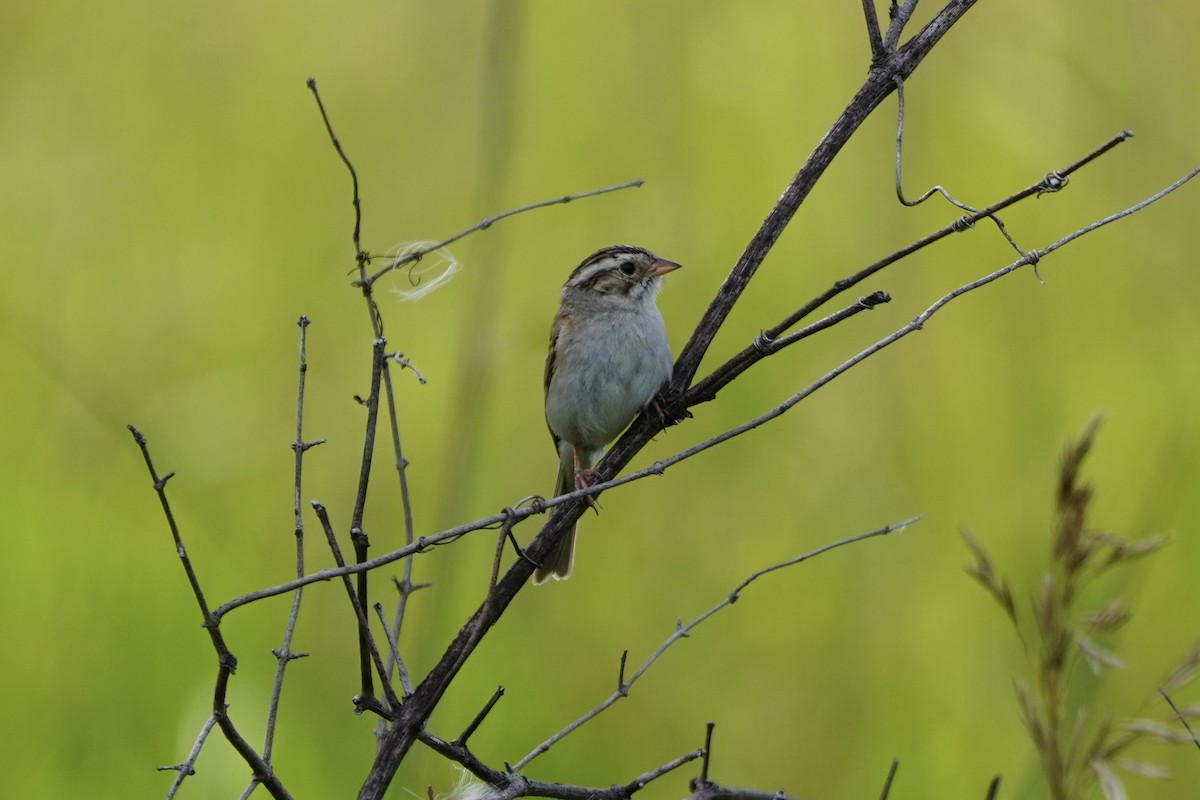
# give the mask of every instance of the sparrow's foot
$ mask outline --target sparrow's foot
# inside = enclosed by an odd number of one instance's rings
[[[692,418],[692,414],[686,409],[679,411],[668,412],[674,401],[680,397],[681,393],[670,388],[670,384],[666,384],[651,400],[648,409],[648,414],[657,424],[663,430],[679,423],[686,419]]]
[[[585,489],[597,482],[599,477],[595,470],[588,469],[577,468],[575,472],[575,486],[577,490]],[[600,507],[595,498],[590,495],[585,495],[583,499],[589,507],[598,512]]]

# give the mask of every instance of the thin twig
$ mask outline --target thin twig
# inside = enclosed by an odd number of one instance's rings
[[[316,101],[323,121],[332,144],[338,155],[345,165],[352,179],[353,197],[352,201],[355,213],[355,219],[352,237],[357,259],[361,262],[363,254],[360,244],[362,215],[358,176],[353,166],[334,131],[332,125],[317,87],[316,78],[310,77],[306,82]]]
[[[888,800],[892,784],[900,762],[894,758],[889,768],[880,796],[880,800]]]
[[[393,260],[380,270],[366,279],[366,284],[372,284],[387,273],[406,264],[418,261],[422,257],[449,245],[470,234],[484,230],[499,221],[518,214],[549,206],[569,203],[573,201],[635,187],[643,186],[644,180],[636,179],[611,186],[558,197],[536,202],[509,210],[489,217],[437,243],[413,251]]]
[[[940,194],[950,203],[958,208],[973,214],[978,213],[979,209],[959,201],[940,185],[935,185],[913,200],[907,200],[903,192],[902,169],[902,151],[905,116],[904,87],[903,82],[898,76],[895,80],[896,86],[898,112],[895,141],[895,192],[898,200],[903,206],[912,207],[919,205],[935,193]]]
[[[196,572],[189,557],[165,490],[167,482],[175,475],[174,471],[160,477],[155,468],[150,454],[146,437],[132,425],[127,426],[139,447],[153,482],[154,490],[158,496],[174,541],[176,552],[184,569],[204,621],[204,626],[208,632],[218,656],[219,662],[231,672],[236,670],[237,660],[227,646],[219,629],[219,624],[211,614]]]
[[[498,687],[484,706],[476,715],[454,742],[454,743],[465,747],[469,738],[478,728],[504,694],[505,690],[503,686]]]
[[[753,573],[741,582],[720,602],[685,625],[680,620],[671,635],[661,644],[621,687],[598,705],[578,718],[537,746],[512,767],[518,772],[534,759],[544,753],[568,735],[628,695],[628,691],[658,660],[672,645],[689,635],[698,626],[724,608],[733,604],[744,589],[759,578],[774,571],[798,564],[834,549],[901,530],[921,518],[916,517],[894,525],[890,525],[840,540],[793,558],[768,566]]]
[[[1042,179],[979,211],[957,219],[940,229],[904,247],[849,276],[837,281],[827,290],[814,298],[773,328],[764,333],[770,338],[776,338],[833,298],[894,263],[954,233],[966,231],[981,219],[992,217],[998,212],[1030,197],[1035,197],[1061,189],[1069,176],[1134,135],[1131,131],[1122,131],[1102,145],[1063,169],[1048,172]]]
[[[862,0],[871,55],[873,65],[882,60],[885,54],[878,17],[874,4],[874,0]]]
[[[1018,254],[1024,255],[1024,251],[1010,234],[1002,220],[993,214],[981,214],[979,209],[968,205],[956,199],[942,185],[935,185],[914,200],[907,200],[903,194],[901,166],[905,110],[904,84],[900,76],[895,76],[897,98],[898,116],[896,132],[895,165],[895,192],[900,203],[908,207],[916,207],[936,193],[958,208],[981,218],[986,217],[992,221],[1009,244]],[[1064,177],[1057,182],[1046,186],[1051,187],[1038,192],[1038,196],[1048,191],[1057,191],[1065,186],[1067,182]],[[956,225],[969,226],[965,218],[956,221]]]
[[[782,790],[772,792],[746,788],[721,786],[713,782],[703,783],[694,780],[692,787],[692,792],[688,800],[793,800]]]
[[[411,361],[400,352],[396,352],[389,357],[404,369],[409,369],[415,374],[420,384],[425,385],[427,382],[426,378],[420,369],[415,366]]]
[[[712,738],[714,733],[715,725],[713,721],[706,722],[705,741],[703,749],[704,754],[701,767],[701,773],[699,777],[700,782],[707,784],[709,781],[709,770],[712,754]]]
[[[404,696],[409,696],[413,690],[409,672],[401,655],[400,644],[402,628],[412,587],[413,556],[405,558],[402,580],[393,579],[399,591],[392,626],[383,619],[383,630],[390,644],[384,680],[390,682],[394,668],[397,673]],[[414,527],[407,475],[407,460],[404,458],[390,369],[384,369],[383,374],[384,387],[396,469],[398,477],[403,515],[406,546],[413,543]],[[425,383],[424,377],[417,371],[420,382]],[[379,728],[376,735],[382,735],[383,729]]]
[[[399,656],[397,644],[392,637],[389,630],[387,620],[384,614],[382,603],[377,602],[372,606],[384,630],[386,639],[389,647],[389,665],[395,662],[402,663]]]
[[[390,683],[387,679],[383,664],[369,627],[366,611],[360,602],[358,594],[347,573],[342,576],[345,587],[358,622],[359,634],[364,646],[364,650],[379,675],[388,705],[388,710],[397,708],[400,704],[393,691]],[[343,567],[345,563],[326,509],[322,504],[314,501],[313,506],[324,531],[332,554],[339,567]],[[376,710],[371,704],[372,694],[365,692],[356,702],[370,710]]]
[[[418,735],[420,741],[436,752],[459,765],[490,787],[488,800],[508,800],[525,796],[555,798],[562,800],[626,800],[655,780],[702,756],[703,752],[700,748],[683,754],[638,776],[627,783],[601,788],[531,780],[515,772],[507,764],[504,771],[494,769],[485,764],[459,742],[448,742],[423,729]]]
[[[387,371],[386,340],[377,337],[373,343],[370,390],[367,400],[367,414],[358,485],[350,525],[351,542],[354,548],[356,563],[363,563],[368,559],[369,539],[364,529],[363,524],[375,444],[382,377]],[[359,633],[361,695],[369,698],[374,694],[370,654],[366,651],[369,628],[364,614],[360,619]],[[363,610],[369,606],[368,572],[360,572],[357,577],[357,604]],[[380,677],[386,683],[388,678],[386,673]]]
[[[720,390],[752,366],[768,356],[777,353],[784,348],[816,333],[827,329],[863,311],[870,310],[880,305],[891,301],[891,297],[884,292],[880,291],[861,298],[851,305],[825,317],[797,331],[781,336],[778,332],[781,326],[760,333],[752,343],[693,386],[684,394],[688,407],[713,399]]]
[[[970,292],[987,285],[1027,265],[1033,264],[1084,235],[1139,211],[1177,189],[1193,178],[1200,170],[1198,166],[1168,187],[1136,204],[1077,230],[1040,250],[1034,250],[1017,260],[976,280],[961,286],[943,296],[910,322],[856,354],[770,410],[744,423],[648,467],[641,472],[659,474],[667,468],[704,450],[752,430],[785,413],[797,404],[850,369],[913,332],[922,329],[931,317],[950,302]],[[597,474],[607,475],[619,470],[649,438],[651,423],[642,414],[610,449],[596,467]],[[593,494],[620,483],[619,479],[615,481],[597,481],[590,489]],[[680,410],[668,408],[668,413]]]
[[[208,736],[217,721],[216,716],[210,716],[203,726],[187,758],[182,764],[171,766],[161,766],[156,769],[160,771],[174,771],[178,773],[166,796],[167,800],[172,800],[186,778],[195,774],[195,763]]]
[[[917,5],[917,0],[905,0],[899,5],[893,0],[891,7],[891,20],[885,36],[884,49],[887,54],[895,51],[901,35]]]
[[[957,21],[974,5],[977,0],[950,0],[923,29],[899,49],[889,48],[885,60],[869,72],[863,85],[823,137],[785,189],[719,288],[677,360],[668,392],[678,396],[689,386],[714,338],[784,229],[830,164],[858,128],[895,88],[894,77],[905,79],[913,73],[924,58]],[[889,37],[898,36],[902,23],[894,18],[888,32]]]
[[[307,329],[310,322],[309,317],[301,316],[297,322],[300,329],[296,429],[296,438],[293,444],[295,462],[293,496],[294,530],[296,553],[296,577],[304,576],[304,528],[302,504],[303,455],[316,443],[305,442],[303,435],[304,402],[307,368]],[[297,588],[294,593],[292,605],[281,646],[274,652],[277,658],[276,671],[268,711],[263,757],[267,763],[271,763],[275,729],[285,670],[290,661],[303,656],[292,652],[291,647],[302,599],[302,588]]]
[[[702,757],[704,751],[699,748],[677,757],[662,765],[639,776],[623,787],[625,797],[631,796],[635,791],[639,790],[658,778],[690,762]]]

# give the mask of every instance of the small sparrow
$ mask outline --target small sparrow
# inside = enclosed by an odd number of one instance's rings
[[[552,326],[544,376],[546,421],[560,459],[554,496],[589,486],[595,478],[592,469],[607,445],[650,403],[672,374],[672,358],[664,323],[655,301],[663,276],[681,266],[638,247],[619,245],[599,250],[576,267],[564,285],[560,306]],[[533,575],[534,584],[569,578],[573,569],[575,529],[546,556]]]

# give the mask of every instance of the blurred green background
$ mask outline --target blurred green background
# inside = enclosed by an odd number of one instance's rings
[[[676,350],[779,193],[866,74],[868,55],[859,3],[627,2],[102,3],[8,0],[0,11],[0,236],[8,281],[0,298],[5,555],[0,560],[4,797],[161,797],[199,729],[211,697],[215,663],[127,422],[147,433],[199,574],[213,603],[289,578],[293,567],[291,477],[298,315],[311,316],[306,434],[329,442],[308,455],[304,498],[322,500],[345,532],[360,458],[370,334],[361,298],[350,284],[351,190],[303,81],[314,75],[362,182],[366,249],[446,236],[505,208],[641,177],[645,187],[519,216],[453,246],[462,272],[419,304],[401,301],[402,274],[380,292],[390,342],[424,370],[428,386],[396,373],[419,533],[480,517],[550,487],[555,459],[542,419],[540,370],[561,280],[593,248],[635,242],[682,263],[659,300]],[[487,763],[512,762],[614,690],[621,651],[637,665],[684,619],[706,610],[752,570],[854,533],[923,513],[919,526],[771,575],[669,652],[623,702],[528,767],[529,777],[609,786],[701,745],[705,721],[717,722],[712,779],[813,798],[876,797],[892,758],[902,762],[891,797],[982,797],[992,775],[1004,775],[1002,796],[1040,797],[1033,756],[1011,695],[1023,655],[995,604],[966,576],[958,526],[970,525],[1026,599],[1044,571],[1054,472],[1061,445],[1100,410],[1108,416],[1085,474],[1098,485],[1093,524],[1128,535],[1172,534],[1167,553],[1120,574],[1102,588],[1132,601],[1136,620],[1112,642],[1130,667],[1080,686],[1100,710],[1134,714],[1200,629],[1198,270],[1200,186],[1043,260],[1041,284],[1026,270],[948,306],[927,327],[827,387],[769,426],[605,498],[603,515],[585,517],[575,578],[522,595],[469,663],[430,725],[453,738],[500,683],[508,692],[472,742]],[[938,182],[967,202],[984,206],[1066,165],[1127,127],[1138,136],[1075,176],[1066,192],[1025,203],[1003,217],[1020,244],[1034,248],[1155,192],[1197,164],[1197,3],[980,2],[909,81],[905,186],[911,196]],[[958,216],[938,200],[908,211],[892,195],[894,100],[870,119],[800,210],[710,351],[709,368],[829,284]],[[994,228],[982,225],[869,280],[853,296],[884,288],[895,301],[763,363],[640,455],[643,466],[763,412],[961,284],[1014,258]],[[307,591],[294,648],[311,653],[287,673],[275,765],[297,797],[351,797],[373,757],[372,720],[351,714],[358,662],[342,586],[324,583]],[[422,557],[405,646],[413,670],[428,669],[484,591],[495,537],[483,532]],[[242,664],[230,690],[231,715],[257,743],[289,600],[279,597],[232,615],[225,631]],[[236,797],[248,773],[215,734],[182,797]],[[1142,747],[1132,755],[1170,765],[1173,783],[1128,778],[1136,797],[1190,797],[1200,780],[1195,749]],[[389,457],[382,450],[367,521],[377,554],[394,548],[402,534]],[[397,776],[392,797],[450,789],[456,773],[420,748]],[[689,766],[645,791],[648,799],[686,795]],[[331,562],[310,514],[309,567]]]

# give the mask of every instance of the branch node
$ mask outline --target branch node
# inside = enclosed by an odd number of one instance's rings
[[[361,695],[356,695],[352,700],[355,715],[360,715],[367,710],[374,713],[385,720],[392,721],[392,717],[387,708],[382,705],[378,699],[373,696]]]
[[[162,765],[156,767],[156,771],[175,771],[183,773],[184,775],[191,776],[195,775],[195,769],[185,764],[178,764],[166,766]]]
[[[402,596],[409,596],[419,590],[432,587],[433,583],[413,583],[406,575],[403,579],[393,578],[393,583]]]
[[[1038,267],[1042,253],[1035,249],[1024,254],[1024,260],[1032,266],[1034,274],[1039,283],[1045,283],[1041,276]]]
[[[955,220],[952,224],[951,227],[954,232],[962,232],[974,228],[976,222],[969,216],[965,215]]]
[[[762,331],[753,339],[752,346],[763,355],[770,355],[773,351],[773,346],[775,342],[775,338],[771,336],[766,331]]]
[[[1044,194],[1057,192],[1066,187],[1069,182],[1069,176],[1054,171],[1045,174],[1035,196],[1039,198]]]
[[[892,298],[887,292],[881,291],[877,291],[858,300],[858,305],[866,309],[870,310],[879,305],[890,302]]]
[[[301,658],[308,657],[310,654],[306,652],[285,652],[278,648],[273,648],[271,652],[275,655],[277,659],[288,661],[297,660]]]

